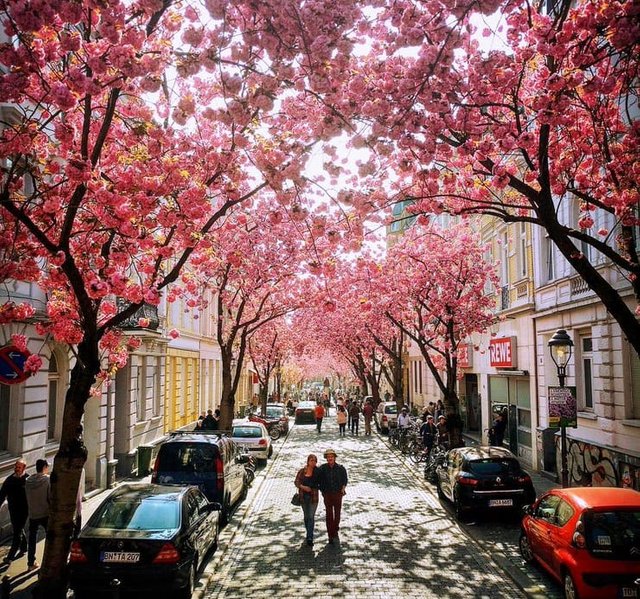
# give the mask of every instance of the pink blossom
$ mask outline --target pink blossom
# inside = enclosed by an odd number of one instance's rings
[[[27,359],[24,364],[24,371],[28,373],[35,373],[39,371],[42,366],[43,362],[42,358],[37,354],[31,354]]]
[[[176,339],[180,337],[180,333],[177,329],[173,328],[168,332],[168,334],[172,339]]]
[[[16,333],[11,336],[11,340],[12,344],[16,346],[20,351],[25,352],[27,351],[27,338],[25,335]]]

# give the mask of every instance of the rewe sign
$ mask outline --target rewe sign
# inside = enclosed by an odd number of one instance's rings
[[[490,360],[490,365],[495,368],[516,368],[516,337],[505,337],[501,338],[491,339],[489,344]]]

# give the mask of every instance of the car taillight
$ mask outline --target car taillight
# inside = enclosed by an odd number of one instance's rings
[[[388,417],[385,415],[382,416],[382,421],[385,422],[389,421],[388,420]]]
[[[475,486],[480,482],[476,479],[468,476],[460,475],[457,478],[458,483],[462,485]]]
[[[153,560],[153,563],[158,564],[172,564],[177,563],[180,559],[180,553],[172,543],[165,543],[160,550]]]
[[[519,483],[525,484],[530,482],[531,480],[529,475],[525,474],[524,474],[517,477],[516,476],[516,481]]]
[[[266,446],[267,444],[267,440],[263,438],[261,438],[258,444],[258,445],[262,446]]]
[[[574,533],[572,539],[573,544],[577,547],[583,549],[586,547],[586,539],[584,533],[584,525],[581,519],[576,524],[576,528]]]
[[[84,563],[88,562],[88,558],[84,553],[81,547],[80,542],[76,540],[72,542],[70,550],[70,554],[69,559],[71,563]]]
[[[221,492],[224,491],[224,466],[223,461],[221,456],[218,456],[215,460],[215,469],[217,477],[217,490]]]

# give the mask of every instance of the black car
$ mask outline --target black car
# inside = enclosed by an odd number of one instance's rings
[[[99,596],[101,592],[112,598],[115,580],[120,581],[119,591],[123,593],[157,592],[170,593],[172,597],[190,598],[206,556],[217,545],[220,503],[210,503],[198,488],[155,485],[147,483],[121,485],[111,492],[92,515],[78,537],[71,545],[70,558],[70,585],[77,599]]]
[[[471,510],[506,509],[516,510],[535,501],[536,495],[530,476],[522,469],[518,460],[510,451],[504,448],[485,446],[454,448],[447,453],[444,462],[436,469],[436,480],[438,495],[453,502],[458,518]]]
[[[296,407],[295,414],[295,424],[315,424],[316,420],[315,413],[316,403],[312,401],[303,401]]]
[[[170,434],[168,439],[160,445],[153,469],[151,482],[161,484],[195,485],[199,486],[208,499],[222,504],[221,523],[226,524],[229,520],[232,506],[244,496],[247,490],[244,463],[241,449],[228,434],[217,431],[204,431],[200,432],[178,431]]]

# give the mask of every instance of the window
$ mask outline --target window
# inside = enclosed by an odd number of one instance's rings
[[[627,413],[629,418],[636,419],[640,419],[640,358],[632,346],[629,346],[630,364],[630,368],[631,374],[630,379],[631,387],[630,402]]]
[[[9,385],[0,384],[0,451],[7,451],[9,444],[9,429],[10,407],[11,394]]]
[[[48,377],[48,393],[47,416],[47,441],[54,441],[59,440],[61,431],[63,399],[61,395],[62,387],[60,378],[59,363],[56,354],[52,352],[49,360]]]
[[[546,260],[546,282],[552,282],[555,278],[554,253],[554,244],[551,240],[548,235],[545,235],[544,240],[544,245]]]
[[[517,237],[516,254],[518,274],[518,279],[524,279],[527,275],[527,234],[526,223],[521,222],[517,224]]]
[[[507,232],[504,232],[501,237],[501,282],[502,286],[508,285],[509,281],[509,240]]]
[[[593,355],[593,339],[590,337],[583,337],[581,340],[581,362],[582,370],[581,375],[582,388],[580,394],[581,404],[581,408],[589,411],[593,410],[593,379],[592,375]]]

